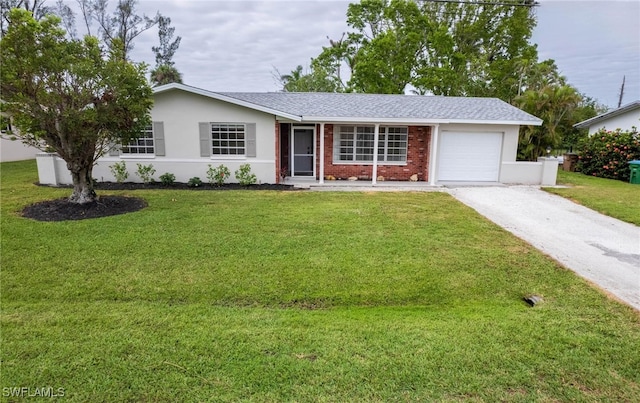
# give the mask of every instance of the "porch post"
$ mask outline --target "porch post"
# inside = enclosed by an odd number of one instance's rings
[[[324,134],[325,124],[324,122],[320,124],[320,134],[319,132],[320,139],[320,143],[319,141],[320,146],[319,159],[320,157],[319,168],[319,184],[324,184],[324,159],[325,155],[324,142]]]
[[[379,124],[375,123],[374,136],[374,142],[373,155],[372,178],[372,185],[376,185],[377,183],[377,175],[378,157],[378,153],[379,131]]]
[[[433,125],[433,130],[431,142],[430,158],[429,165],[429,173],[428,171],[429,179],[429,185],[434,187],[436,180],[436,175],[437,163],[436,165],[439,134],[439,125]]]

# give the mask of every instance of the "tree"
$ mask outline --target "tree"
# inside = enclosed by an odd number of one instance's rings
[[[519,106],[524,110],[542,119],[544,124],[538,127],[532,126],[525,126],[521,128],[519,150],[519,157],[528,160],[536,160],[538,156],[543,155],[547,148],[554,149],[562,144],[564,130],[567,126],[566,122],[576,123],[572,120],[571,115],[581,101],[581,97],[577,90],[569,85],[554,86],[547,85],[538,90],[526,90],[517,100]]]
[[[170,17],[159,16],[158,21],[158,26],[159,46],[152,47],[152,51],[155,52],[155,58],[157,66],[165,65],[174,66],[173,57],[179,46],[182,38],[179,36],[174,40],[172,40],[175,32],[175,27],[170,27],[171,21]]]
[[[145,79],[146,66],[129,63],[122,55],[123,48],[114,38],[114,47],[107,52],[102,50],[96,37],[87,36],[81,40],[66,37],[58,17],[47,16],[38,22],[29,12],[16,8],[10,12],[10,22],[7,32],[0,41],[0,54],[3,64],[0,74],[0,87],[3,99],[3,110],[12,116],[14,124],[19,130],[19,137],[26,143],[39,146],[46,145],[64,159],[73,179],[74,188],[69,200],[74,203],[86,203],[95,201],[97,197],[93,188],[92,169],[97,159],[116,143],[125,143],[138,136],[143,128],[150,123],[149,112],[152,105],[151,90]]]
[[[151,83],[155,86],[167,84],[172,83],[182,83],[182,77],[180,72],[174,66],[170,65],[160,65],[153,69],[150,73],[150,79]]]
[[[277,69],[275,69],[274,75],[276,79],[282,86],[282,91],[287,92],[339,92],[339,85],[336,81],[332,79],[328,73],[320,68],[310,70],[308,73],[304,73],[302,65],[298,65],[290,74],[281,75]]]
[[[46,0],[0,0],[0,6],[2,18],[0,20],[0,32],[4,35],[10,22],[10,18],[9,13],[12,8],[22,8],[33,13],[34,18],[38,20],[42,19],[45,15],[49,14],[53,11],[51,8],[44,5]]]
[[[319,56],[312,61],[312,68],[320,66],[347,91],[386,93],[403,93],[412,86],[417,93],[425,94],[471,96],[494,96],[510,102],[517,96],[519,78],[517,66],[524,60],[537,60],[536,47],[528,43],[535,25],[535,17],[532,10],[535,3],[529,0],[445,1],[363,0],[349,5],[347,13],[347,22],[351,29],[340,41],[330,41],[331,46],[324,47]]]
[[[563,123],[562,148],[571,152],[573,152],[574,148],[584,141],[588,135],[588,128],[580,129],[573,127],[574,124],[581,122],[606,112],[608,108],[604,105],[599,104],[596,100],[584,94],[580,94],[581,99],[576,107],[570,114],[570,118]]]
[[[155,17],[151,18],[145,15],[139,16],[136,12],[137,0],[118,0],[115,10],[110,15],[108,11],[108,0],[79,0],[79,3],[86,5],[81,9],[86,10],[84,16],[87,27],[89,28],[91,19],[95,20],[99,25],[98,31],[106,45],[112,50],[117,45],[119,53],[126,59],[133,48],[133,42],[135,38],[158,23],[160,16],[158,12]]]
[[[150,73],[150,78],[153,85],[161,85],[175,82],[182,83],[182,78],[180,73],[174,66],[173,57],[179,46],[181,39],[180,35],[174,40],[172,40],[176,28],[170,26],[171,20],[169,17],[159,16],[158,21],[158,27],[159,45],[151,48],[155,52],[156,66]]]
[[[514,100],[515,105],[530,113],[543,119],[543,125],[539,127],[522,127],[520,132],[519,155],[520,159],[534,160],[545,153],[547,147],[554,149],[561,148],[571,150],[586,135],[586,131],[573,128],[574,124],[599,114],[604,111],[603,106],[598,105],[596,101],[584,95],[579,93],[577,89],[568,84],[566,78],[560,74],[554,60],[549,59],[542,62],[536,63],[525,61],[518,66],[520,78],[518,86],[519,94]]]
[[[338,40],[332,40],[312,62],[310,73],[286,76],[285,90],[304,88],[307,82],[331,82],[335,91],[374,93],[404,93],[409,90],[415,94],[427,95],[496,97],[520,107],[544,120],[543,127],[526,127],[521,130],[519,155],[523,158],[534,159],[545,152],[547,147],[555,148],[565,144],[575,144],[580,135],[572,127],[579,115],[590,114],[593,108],[580,109],[584,97],[560,75],[554,60],[538,61],[537,47],[529,42],[536,22],[533,8],[538,4],[533,0],[443,0],[439,1],[393,0],[363,0],[348,6],[347,23],[351,29]]]
[[[352,89],[358,92],[373,93],[387,93],[396,94],[403,93],[407,85],[412,82],[417,60],[423,47],[423,36],[420,27],[425,20],[424,16],[421,12],[417,3],[410,1],[400,1],[396,0],[389,2],[377,0],[373,1],[364,1],[359,4],[350,4],[348,11],[348,23],[357,30],[357,34],[351,33],[348,38],[351,43],[361,41],[357,45],[353,44],[350,48],[357,51],[356,55],[345,54],[346,61],[350,56],[357,61],[354,65],[351,75],[350,85]]]

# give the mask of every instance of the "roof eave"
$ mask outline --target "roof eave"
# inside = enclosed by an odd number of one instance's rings
[[[358,117],[342,117],[320,116],[302,116],[301,122],[315,123],[319,122],[332,123],[377,123],[386,124],[427,125],[450,124],[474,124],[497,125],[511,125],[542,126],[543,120],[528,121],[508,120],[494,120],[450,119],[431,119],[409,118],[380,118]]]
[[[640,101],[634,101],[617,109],[607,112],[575,124],[574,123],[573,127],[578,128],[589,128],[589,127],[611,118],[628,112],[640,108]]]

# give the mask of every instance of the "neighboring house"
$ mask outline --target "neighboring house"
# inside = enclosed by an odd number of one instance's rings
[[[579,128],[588,128],[589,135],[591,135],[602,129],[612,130],[621,129],[624,131],[630,131],[633,127],[640,128],[640,100],[637,100],[621,107],[597,116],[575,124],[574,127]]]
[[[138,140],[115,149],[100,159],[94,170],[94,177],[100,181],[115,181],[109,166],[121,161],[127,162],[130,180],[140,180],[135,176],[136,164],[153,164],[158,176],[166,172],[174,173],[178,182],[186,182],[195,175],[206,181],[207,166],[226,165],[232,172],[248,162],[260,183],[280,183],[282,173],[294,180],[304,178],[322,183],[328,178],[346,179],[353,176],[376,184],[378,180],[407,181],[412,177],[432,185],[448,181],[523,183],[539,183],[552,181],[543,178],[543,162],[516,163],[519,126],[524,125],[541,125],[541,120],[498,99],[454,97],[330,93],[217,93],[181,84],[172,83],[154,88],[154,104],[151,114],[153,122]],[[49,167],[40,169],[40,182],[53,184],[72,182],[60,158],[50,158]],[[549,165],[557,172],[557,163]],[[555,185],[555,171],[552,180]]]
[[[12,130],[10,120],[3,115],[2,126],[0,129],[0,162],[17,161],[31,159],[35,159],[40,150],[24,144],[19,140],[10,134]]]
[[[23,160],[31,159],[35,159],[37,154],[41,151],[33,147],[25,145],[19,140],[13,140],[4,138],[0,138],[0,162],[18,161]]]

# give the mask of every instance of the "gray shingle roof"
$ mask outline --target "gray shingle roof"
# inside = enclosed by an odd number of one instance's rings
[[[277,92],[262,93],[246,92],[213,92],[181,84],[174,83],[154,88],[155,93],[176,89],[182,90],[217,99],[303,122],[319,121],[366,122],[376,121],[383,122],[464,123],[507,124],[522,125],[541,125],[541,120],[497,98],[459,97],[400,95],[344,93],[299,93]]]
[[[495,98],[424,96],[336,93],[225,93],[220,94],[247,102],[305,118],[315,117],[330,118],[392,119],[421,120],[489,121],[528,122],[537,123],[539,119],[507,103]]]

